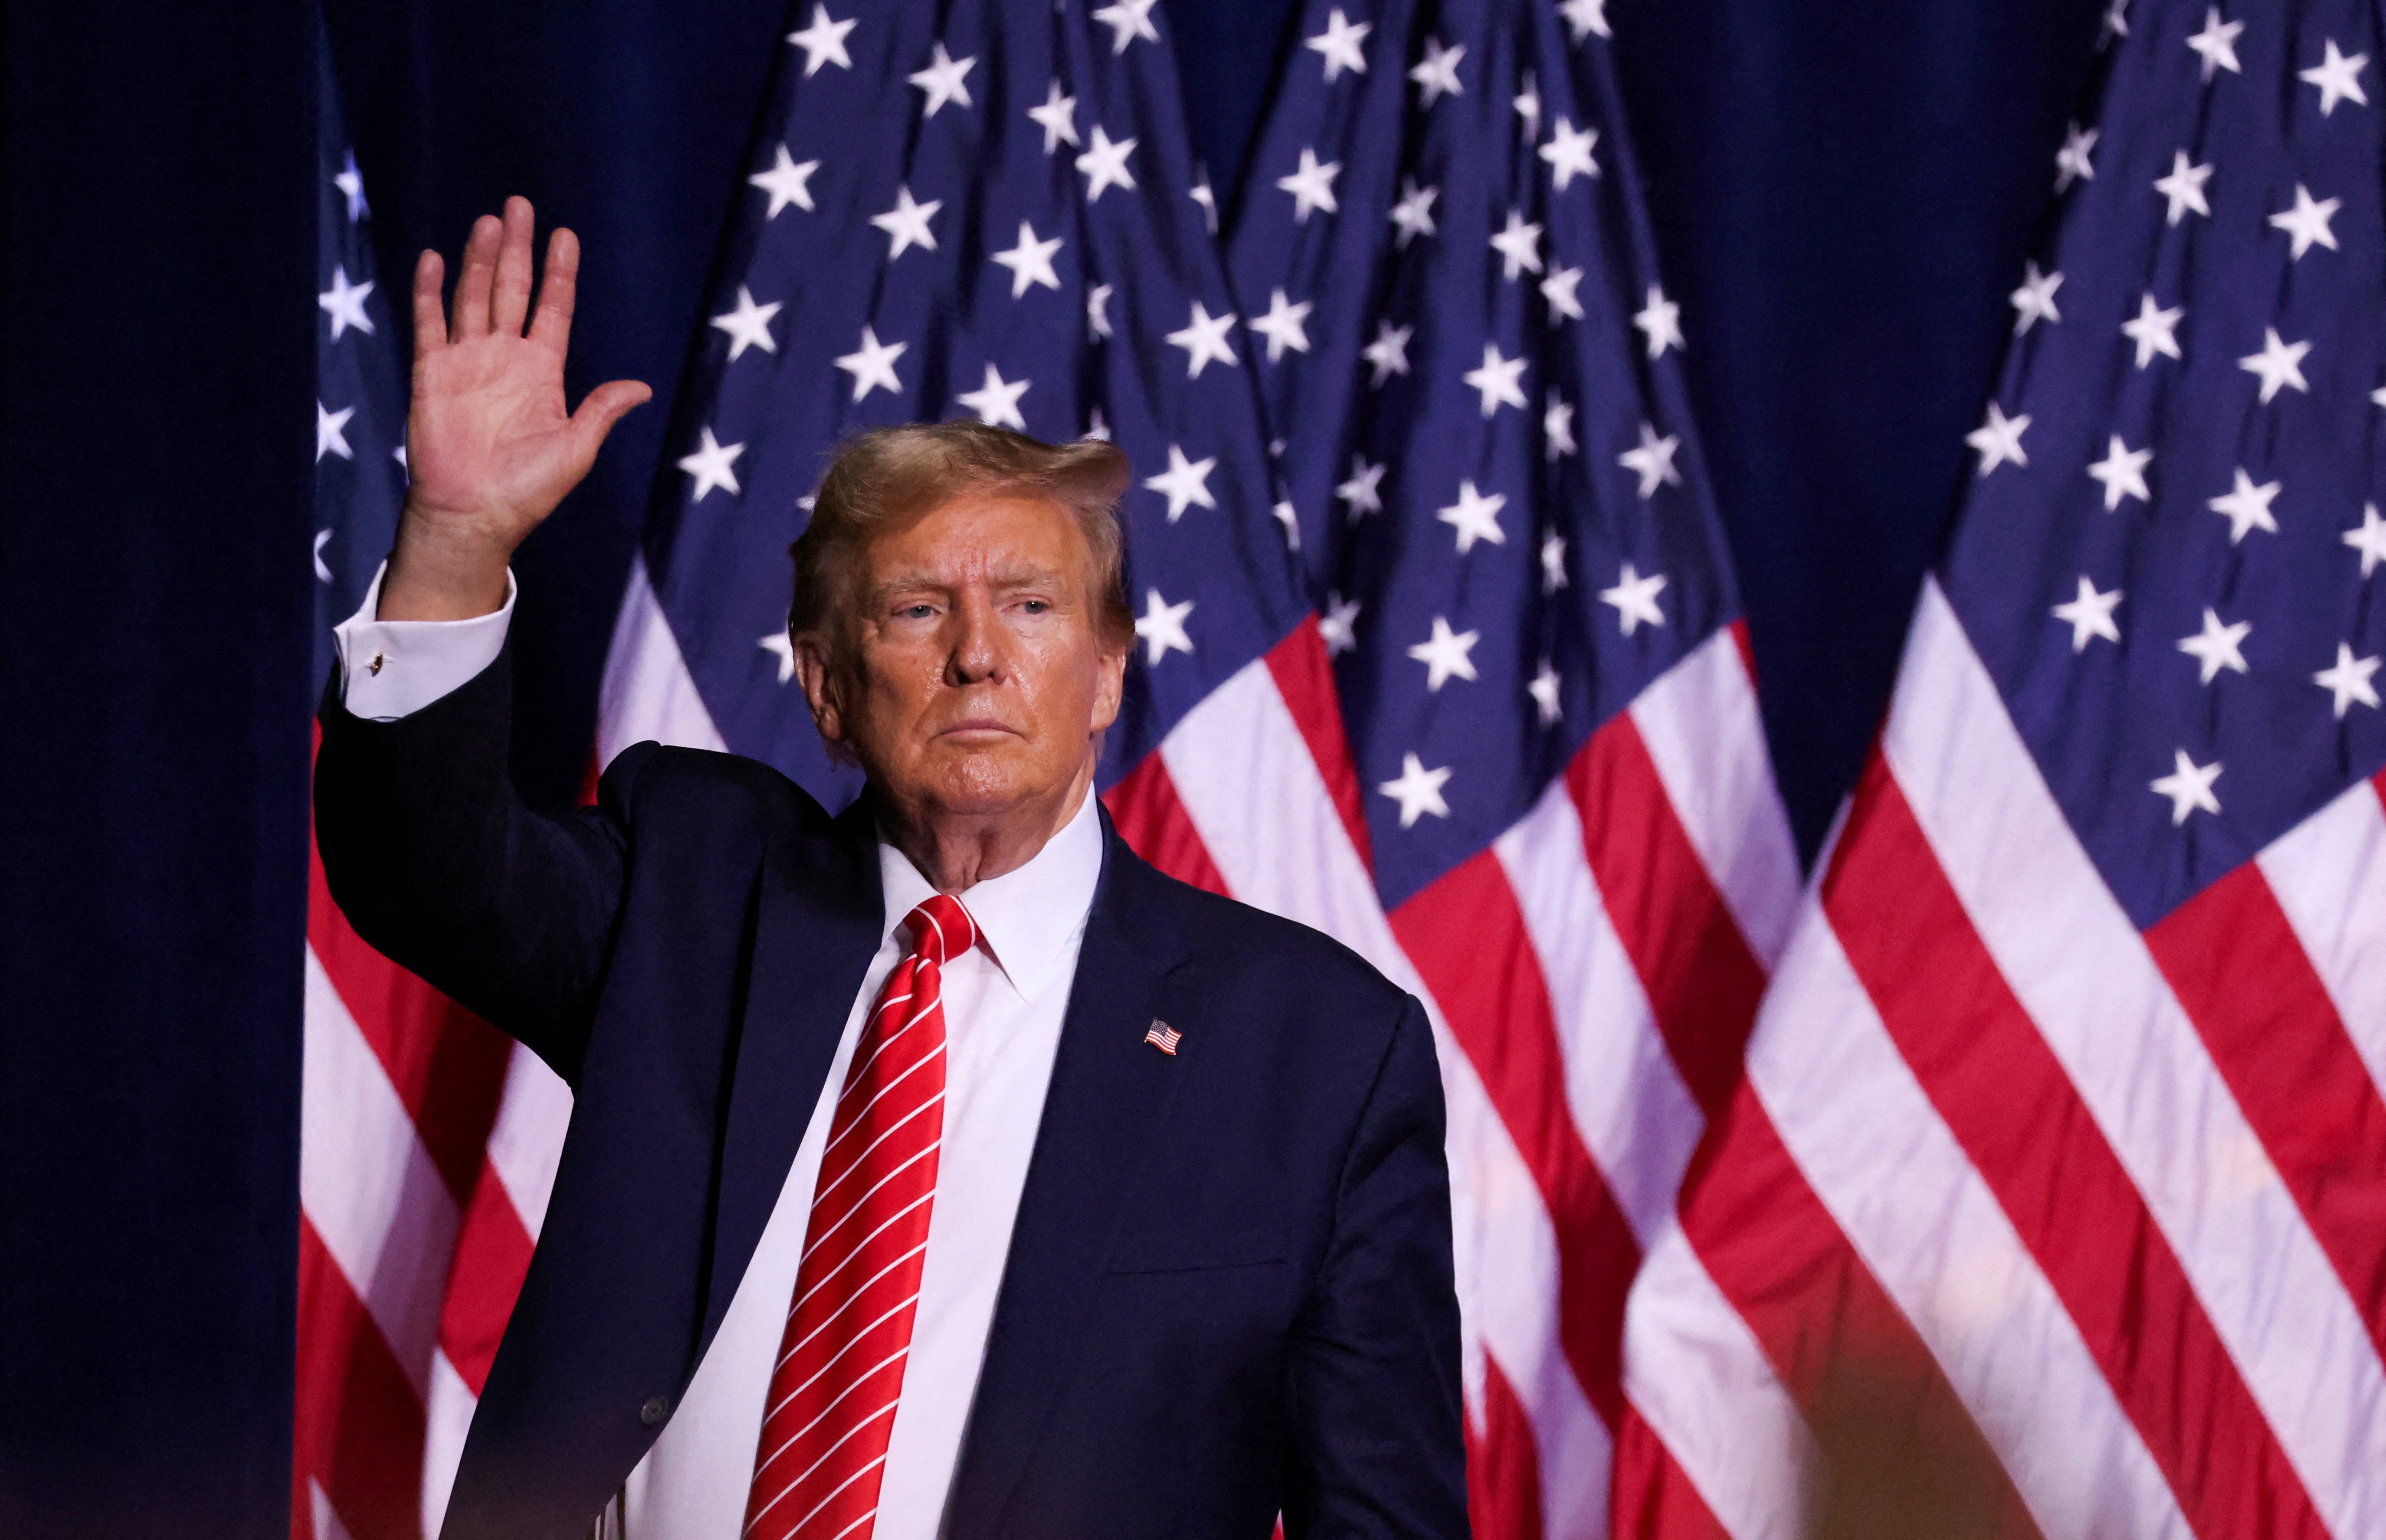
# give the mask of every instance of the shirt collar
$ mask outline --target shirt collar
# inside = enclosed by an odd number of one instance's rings
[[[1036,998],[1053,982],[1069,943],[1081,930],[1089,912],[1102,866],[1103,842],[1095,795],[1089,789],[1077,813],[1025,864],[1001,876],[978,883],[960,896],[998,969],[1024,1000]],[[906,856],[882,838],[878,845],[887,935],[895,934],[912,909],[936,891]]]

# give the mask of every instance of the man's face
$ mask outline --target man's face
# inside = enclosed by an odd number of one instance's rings
[[[808,649],[804,682],[824,737],[849,746],[878,790],[912,816],[983,816],[1048,805],[1055,817],[1082,781],[1089,784],[1099,734],[1115,720],[1120,703],[1125,651],[1106,648],[1099,634],[1091,554],[1070,510],[1052,501],[993,491],[966,491],[910,524],[881,533],[862,553],[846,668],[832,670],[816,645]]]

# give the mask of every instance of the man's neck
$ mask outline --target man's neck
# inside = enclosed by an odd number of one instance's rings
[[[1005,875],[1028,864],[1077,814],[1091,793],[1093,764],[1090,758],[1059,795],[1025,802],[995,813],[957,814],[942,809],[899,808],[891,798],[881,798],[879,811],[880,832],[938,892],[958,895],[979,883]]]

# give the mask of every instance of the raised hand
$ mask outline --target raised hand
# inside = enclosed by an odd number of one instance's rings
[[[442,307],[443,263],[437,252],[424,251],[413,277],[415,347],[408,449],[411,483],[379,606],[383,620],[456,620],[489,613],[504,604],[506,567],[514,550],[586,473],[613,423],[652,394],[643,382],[617,380],[591,390],[575,413],[565,410],[563,368],[575,295],[578,244],[571,231],[558,229],[550,238],[535,317],[531,317],[533,210],[527,199],[509,198],[503,219],[485,216],[476,222],[463,256],[451,323]]]

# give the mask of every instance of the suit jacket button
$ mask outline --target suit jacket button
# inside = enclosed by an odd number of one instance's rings
[[[654,1396],[645,1401],[640,1409],[639,1415],[641,1422],[647,1426],[656,1425],[663,1420],[669,1409],[668,1399],[661,1396]]]

